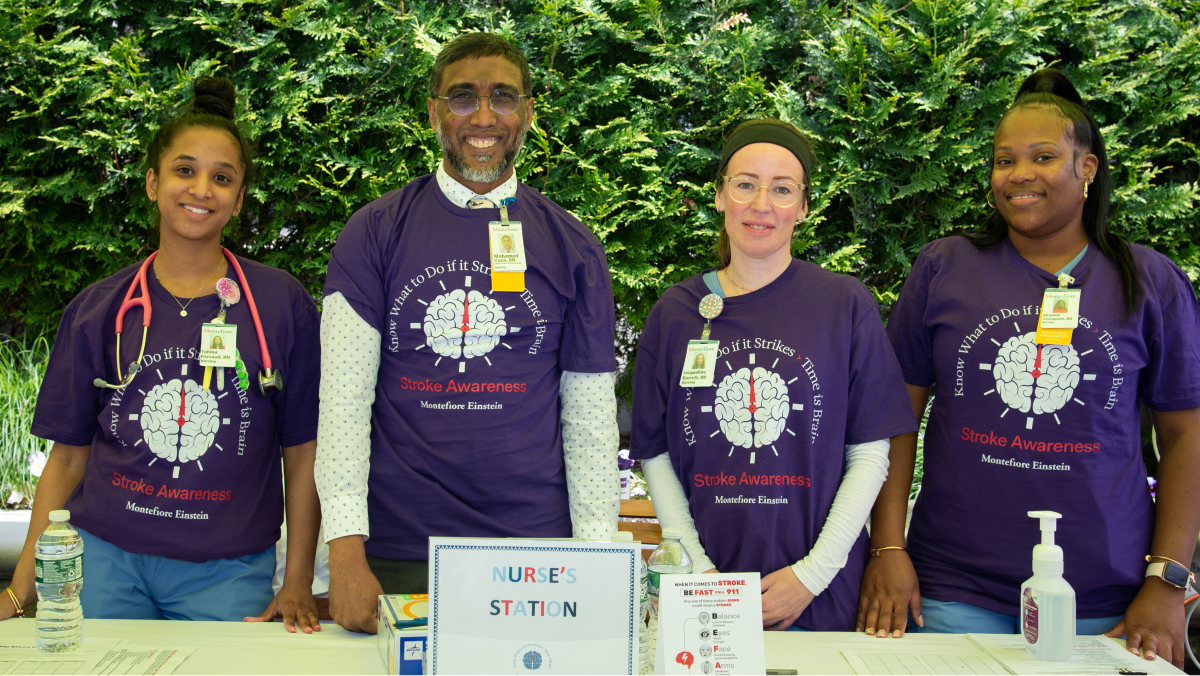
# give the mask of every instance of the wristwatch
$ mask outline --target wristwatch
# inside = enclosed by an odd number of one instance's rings
[[[1187,568],[1177,562],[1168,559],[1149,563],[1145,573],[1145,577],[1157,577],[1177,588],[1183,589],[1187,587],[1188,583],[1195,581],[1194,574]],[[1148,562],[1151,558],[1160,559],[1165,557],[1147,557]]]

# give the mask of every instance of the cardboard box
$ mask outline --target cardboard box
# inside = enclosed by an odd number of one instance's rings
[[[410,628],[397,628],[395,623],[428,617],[428,594],[399,594],[397,595],[383,595],[379,596],[377,645],[387,673],[391,675],[408,674],[419,675],[425,673],[423,668],[427,639],[427,630],[425,626]]]

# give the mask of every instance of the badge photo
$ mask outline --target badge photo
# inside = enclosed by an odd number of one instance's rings
[[[713,385],[718,353],[719,341],[709,340],[695,340],[689,341],[680,380],[680,387],[709,387]]]
[[[527,270],[521,223],[517,221],[506,222],[494,221],[489,223],[489,236],[493,272],[523,272]]]
[[[223,324],[207,323],[202,325],[200,352],[200,365],[207,367],[236,367],[236,338],[237,326],[232,324]]]

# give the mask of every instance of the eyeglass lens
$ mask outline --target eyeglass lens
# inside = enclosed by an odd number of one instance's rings
[[[446,98],[449,107],[452,112],[460,116],[467,116],[478,110],[480,97],[475,92],[465,89],[452,90]],[[498,114],[507,115],[514,113],[518,108],[521,96],[515,91],[507,88],[500,88],[492,92],[490,96],[481,97],[488,99],[490,109]]]
[[[753,201],[763,187],[756,179],[744,176],[736,176],[734,177],[726,177],[726,182],[730,196],[737,203],[747,203]],[[766,186],[768,200],[777,207],[783,208],[793,206],[800,198],[800,188],[797,184],[789,182],[774,182]]]

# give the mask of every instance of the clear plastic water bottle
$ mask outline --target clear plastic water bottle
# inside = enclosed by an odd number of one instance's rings
[[[38,601],[35,638],[38,649],[45,652],[64,652],[77,649],[83,640],[83,616],[79,599],[83,583],[83,542],[78,532],[69,524],[70,512],[66,510],[50,511],[50,524],[37,540],[35,554],[35,570]]]
[[[653,672],[653,664],[648,664],[649,648],[649,642],[646,615],[648,608],[648,570],[645,559],[639,554],[638,558],[639,570],[639,612],[637,616],[639,637],[638,674],[649,674]],[[614,541],[633,542],[632,533],[621,531],[614,535]]]
[[[648,595],[650,619],[648,628],[650,648],[648,657],[650,674],[654,671],[656,654],[659,599],[659,591],[661,587],[661,576],[667,574],[688,574],[692,572],[692,561],[686,549],[680,541],[681,533],[678,529],[663,529],[663,542],[650,555],[648,570]]]

